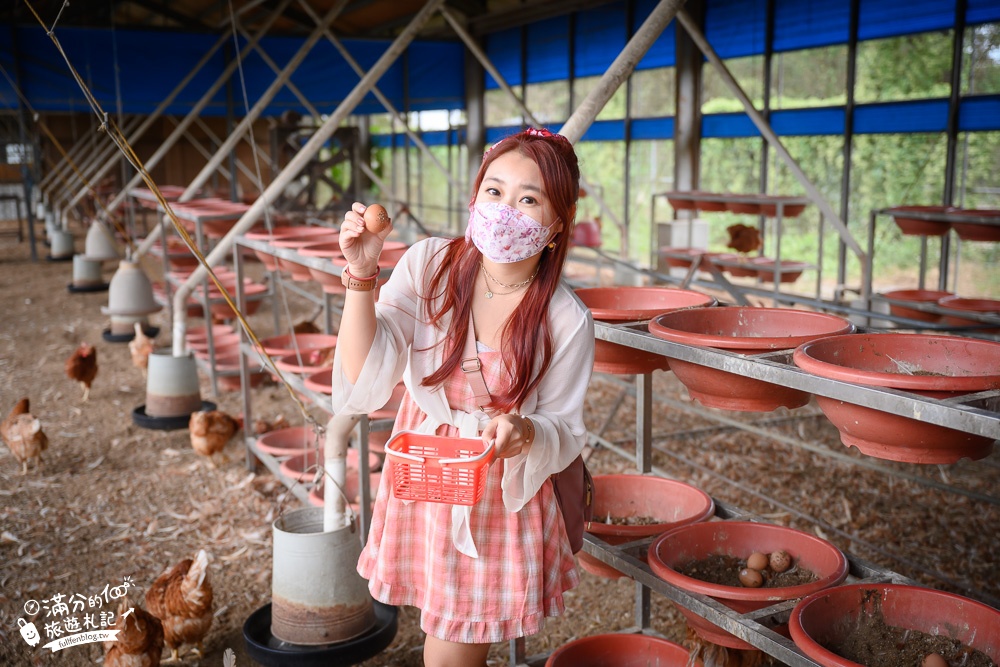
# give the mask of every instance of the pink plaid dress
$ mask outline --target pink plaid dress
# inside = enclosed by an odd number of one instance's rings
[[[452,505],[427,502],[402,503],[391,495],[393,465],[387,464],[379,487],[368,541],[359,558],[358,572],[368,580],[372,596],[385,604],[414,606],[421,609],[421,629],[432,637],[460,643],[491,643],[539,633],[547,616],[558,616],[564,610],[563,593],[579,584],[579,575],[566,537],[564,522],[550,482],[546,481],[536,495],[518,513],[510,513],[503,504],[501,492],[502,462],[491,464],[484,496],[472,511],[470,528],[480,557],[470,558],[456,551],[451,538]],[[463,374],[458,370],[445,384],[445,393],[454,409],[473,410],[472,392]],[[416,428],[426,416],[406,393],[395,422],[395,431]],[[480,353],[487,386],[496,389],[503,369],[498,351]],[[457,429],[446,425],[437,430],[439,435],[458,435]]]

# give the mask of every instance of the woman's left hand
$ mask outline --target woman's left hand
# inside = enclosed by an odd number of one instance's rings
[[[506,414],[495,417],[485,428],[482,435],[484,442],[493,441],[496,458],[509,458],[527,452],[534,439],[534,426],[527,417],[515,414]]]

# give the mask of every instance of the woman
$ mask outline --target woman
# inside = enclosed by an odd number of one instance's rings
[[[391,497],[392,465],[388,466],[378,493],[369,538],[357,565],[375,598],[388,604],[420,607],[426,666],[484,666],[491,643],[538,633],[546,617],[559,615],[564,609],[562,594],[580,582],[549,476],[566,468],[580,453],[586,441],[583,406],[593,362],[594,329],[590,312],[560,280],[579,193],[579,169],[573,148],[566,138],[533,128],[502,140],[485,153],[476,181],[465,238],[430,238],[413,245],[396,266],[376,305],[372,290],[379,252],[391,228],[374,234],[364,229],[364,206],[356,202],[341,226],[340,245],[348,263],[344,283],[348,285],[334,365],[333,402],[338,413],[365,414],[384,406],[401,375],[407,389],[394,428],[461,437],[479,437],[493,444],[498,460],[489,469],[484,497],[473,508],[429,502],[404,502]],[[461,366],[468,327],[472,325],[491,402],[481,410]]]

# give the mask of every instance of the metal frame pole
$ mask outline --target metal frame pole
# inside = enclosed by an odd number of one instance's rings
[[[524,116],[534,125],[538,126],[543,125],[527,107],[523,101],[511,87],[473,37],[460,22],[449,9],[442,7],[440,12],[487,72],[491,75],[501,88],[519,108]],[[590,185],[581,173],[580,182],[601,209],[618,227],[622,229],[622,224],[619,218],[599,195],[596,188]],[[577,143],[572,138],[571,143]]]
[[[69,163],[69,172],[62,172],[59,177],[59,181],[63,186],[51,200],[51,211],[59,210],[67,212],[80,200],[69,201],[73,196],[74,189],[81,186],[89,191],[93,185],[94,175],[101,166],[111,159],[117,148],[113,143],[105,144],[98,142],[98,134],[96,130],[91,136],[91,142],[79,142],[85,144],[82,159],[74,171],[72,163]],[[138,117],[131,117],[133,127],[123,128],[123,132],[134,132],[134,126],[138,121]]]
[[[362,79],[258,198],[216,246],[206,258],[207,266],[214,266],[227,256],[236,238],[244,233],[259,219],[265,208],[283,192],[285,188],[301,171],[334,133],[344,119],[353,111],[376,82],[401,55],[444,0],[429,0]],[[175,356],[183,356],[185,352],[186,301],[193,289],[207,274],[206,266],[201,264],[178,289],[174,296],[173,352]]]
[[[235,60],[228,65],[175,129],[161,144],[151,157],[144,163],[147,171],[155,167],[165,155],[174,145],[221,87],[237,68],[238,60]],[[264,36],[273,24],[282,14],[291,0],[282,0],[273,13],[269,16],[251,42],[242,49],[241,55],[245,56],[256,42]],[[128,196],[128,191],[142,180],[142,173],[137,173],[122,189],[114,199],[106,205],[108,212],[113,212]],[[160,227],[156,226],[150,233],[140,247],[142,251],[137,256],[141,256],[159,236]]]
[[[577,143],[593,123],[597,116],[621,85],[631,74],[637,64],[675,16],[682,10],[684,0],[661,0],[608,68],[595,88],[581,101],[572,115],[561,128],[560,133],[568,138],[571,143]]]
[[[788,152],[768,122],[754,106],[742,88],[708,42],[701,30],[683,9],[677,12],[677,19],[710,62],[717,70],[724,82],[742,103],[747,114],[754,124],[804,188],[810,198],[831,222],[847,245],[864,265],[868,263],[868,258],[861,247],[851,234],[847,226],[818,189],[805,174],[795,160]]]
[[[145,133],[176,98],[185,87],[192,81],[199,71],[203,68],[226,41],[228,35],[221,35],[214,45],[210,48],[191,70],[171,92],[128,138],[128,143],[134,143]],[[121,160],[123,156],[120,151],[116,151],[109,159],[104,161],[91,180],[97,181]],[[74,197],[69,203],[68,207],[72,206],[77,202],[88,192],[88,188],[84,187]],[[109,207],[109,212],[114,210],[121,201]]]
[[[338,0],[323,18],[322,25],[317,27],[306,39],[274,80],[261,95],[233,131],[225,140],[213,156],[186,188],[178,201],[187,201],[207,181],[209,177],[235,147],[275,96],[289,81],[291,76],[301,64],[321,37],[325,28],[336,18],[347,4],[349,0]]]
[[[409,127],[407,121],[391,102],[380,90],[377,86],[373,86],[371,92],[389,113],[395,119],[401,123],[404,131],[417,146],[437,167],[448,180],[453,187],[460,187],[450,172],[431,151],[424,141]],[[328,27],[324,27],[324,33],[327,39],[338,51],[347,63],[360,77],[364,76],[365,72],[342,43],[332,33]],[[300,0],[300,4],[305,12],[318,24],[319,20],[314,11],[307,3]]]

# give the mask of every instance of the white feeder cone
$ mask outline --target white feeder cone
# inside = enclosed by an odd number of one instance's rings
[[[129,261],[121,260],[118,269],[110,281],[108,306],[102,308],[102,313],[110,315],[146,315],[161,310],[162,306],[154,298],[151,283],[139,264]]]
[[[87,258],[83,255],[78,254],[73,256],[73,285],[76,287],[85,287],[95,285],[102,285],[103,281],[101,268],[101,263]]]
[[[100,261],[118,260],[121,256],[110,231],[103,223],[94,221],[89,227],[85,242],[85,256],[89,259]]]
[[[54,258],[63,258],[73,256],[74,252],[74,238],[72,234],[66,231],[56,230],[50,236],[50,255]]]

